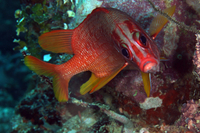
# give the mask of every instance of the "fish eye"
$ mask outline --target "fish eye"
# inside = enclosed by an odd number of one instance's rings
[[[129,52],[126,48],[122,48],[121,51],[123,55],[127,58],[129,58],[130,57]]]
[[[140,41],[145,47],[146,45],[146,37],[144,35],[140,35]]]
[[[138,43],[139,44],[144,47],[146,47],[148,43],[147,44],[147,39],[144,34],[143,34],[140,32],[135,32],[133,35],[133,39],[135,39]]]

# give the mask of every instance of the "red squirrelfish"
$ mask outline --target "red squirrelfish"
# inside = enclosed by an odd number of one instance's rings
[[[26,66],[27,66],[32,70],[39,75],[52,76],[53,78],[53,90],[58,101],[63,102],[68,100],[68,85],[71,77],[81,72],[87,71],[91,71],[92,74],[89,80],[81,86],[80,92],[82,95],[87,93],[96,91],[100,89],[112,79],[124,68],[129,64],[132,65],[137,66],[142,72],[145,90],[148,97],[150,93],[150,85],[147,73],[155,72],[159,70],[159,51],[156,45],[150,36],[128,15],[120,10],[109,8],[95,8],[78,27],[72,30],[57,30],[42,34],[39,38],[39,45],[45,50],[57,53],[65,53],[75,55],[70,60],[63,64],[59,65],[47,63],[29,55],[25,57],[24,61]],[[155,27],[151,35],[155,37],[165,24],[156,21],[156,23],[161,23],[161,26]]]

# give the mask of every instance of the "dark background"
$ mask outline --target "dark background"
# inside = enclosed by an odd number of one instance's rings
[[[19,35],[21,36],[16,36],[16,24],[17,24],[16,20],[14,16],[15,10],[20,9],[20,1],[18,0],[0,0],[0,20],[1,24],[0,29],[0,107],[14,107],[23,95],[26,90],[27,86],[26,75],[31,72],[24,66],[22,59],[24,59],[23,58],[22,54],[18,51],[14,51],[13,48],[19,44],[13,42],[14,39],[23,39],[23,34]],[[9,96],[10,100],[10,102],[4,100],[7,100]]]

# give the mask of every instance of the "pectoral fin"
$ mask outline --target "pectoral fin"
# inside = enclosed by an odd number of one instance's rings
[[[168,61],[170,60],[164,57],[160,57],[160,61]]]
[[[125,63],[122,67],[118,69],[110,75],[106,77],[100,78],[96,77],[94,73],[93,72],[89,80],[80,87],[81,88],[80,90],[80,94],[84,95],[85,94],[90,91],[90,93],[92,93],[100,89],[105,85],[117,75],[122,69],[128,65],[128,63]]]
[[[144,89],[147,95],[148,98],[150,95],[151,86],[150,83],[150,75],[149,77],[150,73],[145,73],[141,71],[142,79],[143,79]]]

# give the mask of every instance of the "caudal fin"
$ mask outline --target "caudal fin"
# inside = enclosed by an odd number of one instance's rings
[[[68,83],[70,79],[65,79],[60,73],[55,70],[55,67],[56,65],[48,63],[47,63],[36,58],[32,56],[27,56],[24,58],[24,62],[27,67],[31,70],[35,72],[36,74],[41,75],[49,76],[53,77],[53,88],[55,96],[59,102],[63,102],[68,101]]]

